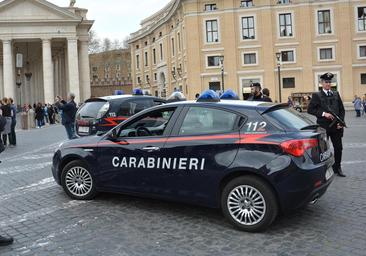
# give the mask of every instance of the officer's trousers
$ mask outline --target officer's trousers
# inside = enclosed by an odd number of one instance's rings
[[[343,147],[342,143],[343,133],[343,129],[327,129],[327,137],[331,139],[334,149],[334,154],[335,162],[333,166],[333,170],[336,172],[338,172],[338,170],[341,166],[342,155]]]

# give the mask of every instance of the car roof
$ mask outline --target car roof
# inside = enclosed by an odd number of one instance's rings
[[[89,99],[85,102],[91,102],[100,100],[105,101],[109,101],[122,99],[135,98],[149,98],[160,99],[158,98],[153,96],[141,95],[135,95],[127,94],[125,95],[114,95],[99,97]]]
[[[184,104],[191,105],[207,105],[207,104],[226,107],[234,107],[251,108],[255,108],[259,107],[268,108],[273,106],[277,104],[272,103],[255,101],[251,101],[231,100],[222,100],[218,102],[200,101],[202,102],[192,101],[182,101],[171,103],[165,104],[168,105],[180,105]]]

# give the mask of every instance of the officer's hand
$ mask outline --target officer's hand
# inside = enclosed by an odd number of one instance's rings
[[[334,116],[333,115],[329,113],[325,113],[324,116],[326,119],[334,120]]]

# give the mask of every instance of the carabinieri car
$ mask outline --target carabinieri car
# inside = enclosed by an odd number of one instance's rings
[[[257,232],[266,229],[274,220],[279,212],[287,212],[317,201],[326,191],[333,179],[332,165],[334,161],[324,130],[286,106],[259,102],[246,102],[234,100],[217,100],[208,93],[203,95],[197,102],[190,101],[173,103],[154,107],[143,111],[125,121],[103,136],[92,136],[65,142],[59,147],[54,156],[52,170],[54,178],[71,198],[81,200],[93,199],[99,191],[123,193],[191,203],[216,208],[221,208],[226,218],[239,229],[250,232]]]

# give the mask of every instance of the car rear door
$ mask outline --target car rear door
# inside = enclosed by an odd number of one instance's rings
[[[164,194],[187,201],[208,204],[212,204],[215,199],[220,178],[224,175],[225,170],[230,167],[237,153],[239,146],[237,142],[239,141],[239,124],[240,116],[234,112],[209,106],[192,106],[186,106],[175,126],[172,134],[167,140],[165,147],[165,158],[168,163],[160,169],[160,178],[157,188]]]

